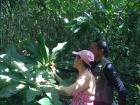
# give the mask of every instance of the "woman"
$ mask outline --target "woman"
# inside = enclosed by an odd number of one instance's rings
[[[56,87],[57,90],[60,94],[68,96],[73,96],[72,104],[70,105],[94,105],[95,93],[95,79],[91,72],[91,67],[90,62],[93,62],[94,61],[94,57],[92,53],[93,52],[91,52],[87,50],[83,50],[78,52],[73,52],[74,55],[76,55],[76,57],[74,61],[74,65],[72,66],[78,70],[79,74],[79,75],[76,81],[71,85],[67,87]]]

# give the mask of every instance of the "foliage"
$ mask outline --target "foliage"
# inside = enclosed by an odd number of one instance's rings
[[[37,45],[34,45],[33,42],[29,42],[24,44],[24,47],[28,53],[27,55],[28,59],[27,58],[26,60],[26,55],[20,55],[16,50],[16,48],[13,44],[12,46],[8,51],[6,54],[2,54],[0,57],[0,65],[1,69],[0,82],[0,89],[1,87],[0,94],[0,98],[6,98],[6,100],[5,104],[8,103],[7,97],[8,98],[15,96],[13,95],[22,97],[22,101],[18,104],[28,105],[26,104],[31,104],[35,105],[38,103],[41,105],[43,105],[47,103],[49,105],[61,105],[61,102],[59,101],[59,97],[55,89],[54,89],[48,85],[41,85],[38,83],[44,80],[47,80],[47,83],[55,83],[55,80],[51,72],[50,67],[49,68],[50,63],[54,61],[58,51],[61,50],[66,43],[61,44],[60,42],[53,50],[51,55],[50,53],[49,53],[47,48],[44,42],[45,42],[43,36],[41,36],[37,38],[39,42]],[[31,64],[31,59],[28,63],[28,60],[31,56],[32,59],[36,59]],[[38,100],[35,98],[38,96],[43,99]],[[42,96],[42,92],[44,93]],[[36,49],[39,48],[40,46],[40,49]],[[42,56],[39,55],[42,54]],[[13,103],[9,104],[11,105]],[[42,39],[39,38],[41,37]]]

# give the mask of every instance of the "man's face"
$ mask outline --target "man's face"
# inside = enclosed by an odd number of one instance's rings
[[[91,43],[90,48],[90,52],[91,50],[95,57],[95,61],[96,59],[97,58],[102,54],[102,50],[97,47],[97,43]]]

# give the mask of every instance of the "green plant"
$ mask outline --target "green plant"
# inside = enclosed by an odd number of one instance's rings
[[[5,104],[8,103],[8,105],[13,105],[8,98],[11,99],[12,99],[13,95],[15,97],[20,96],[22,101],[17,102],[24,105],[31,105],[29,104],[36,105],[38,102],[38,104],[43,105],[47,103],[49,105],[61,105],[61,103],[59,100],[59,96],[53,87],[48,87],[51,85],[41,85],[37,82],[39,82],[43,80],[47,80],[47,83],[55,83],[55,80],[50,69],[50,63],[54,61],[57,54],[59,50],[61,50],[66,43],[60,44],[52,50],[52,53],[50,54],[48,49],[45,44],[44,36],[41,36],[42,39],[39,38],[37,44],[33,44],[33,42],[29,42],[24,45],[24,48],[26,48],[26,50],[28,53],[26,56],[25,54],[23,55],[19,54],[16,50],[16,48],[13,44],[12,46],[8,51],[6,54],[1,54],[0,57],[0,67],[1,71],[0,80],[0,98],[3,99],[4,97],[5,101],[6,99]],[[39,100],[35,98],[38,96],[40,96]],[[18,103],[14,103],[15,105]],[[26,51],[25,50],[25,49],[22,50]],[[27,55],[30,54],[29,56]],[[31,58],[30,60],[28,59]]]

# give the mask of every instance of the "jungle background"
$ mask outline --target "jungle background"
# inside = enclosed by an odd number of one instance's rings
[[[127,105],[140,105],[140,35],[140,0],[0,0],[0,105],[67,105],[71,99],[71,97],[66,97],[58,95],[55,89],[51,88],[46,85],[39,85],[38,82],[39,80],[44,79],[53,84],[57,84],[52,73],[50,69],[50,63],[55,61],[58,73],[64,80],[60,85],[67,85],[71,84],[76,73],[72,66],[73,58],[71,52],[89,48],[90,44],[94,40],[99,37],[105,38],[109,45],[109,54],[108,58],[114,63],[117,70],[127,89]],[[114,98],[117,103],[117,92],[114,93]]]

